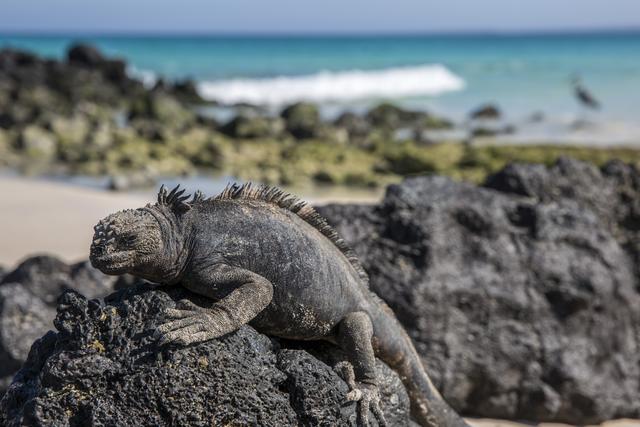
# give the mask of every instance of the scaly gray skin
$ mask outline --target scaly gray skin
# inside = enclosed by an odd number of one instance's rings
[[[342,347],[349,356],[349,362],[336,367],[351,389],[346,399],[357,401],[360,425],[370,425],[372,413],[380,425],[386,425],[380,406],[375,367],[376,355],[398,372],[409,394],[413,418],[423,426],[455,427],[468,425],[446,403],[433,386],[408,336],[386,304],[369,289],[367,276],[354,255],[331,227],[311,207],[276,188],[248,186],[230,186],[217,197],[205,200],[198,191],[190,201],[177,187],[168,194],[164,187],[160,190],[157,203],[143,208],[115,213],[102,220],[96,227],[90,254],[92,265],[107,274],[131,274],[161,284],[179,284],[212,300],[211,307],[202,308],[184,299],[165,313],[170,320],[158,328],[157,333],[162,343],[190,344],[220,337],[247,323],[264,334],[295,340],[328,340]]]

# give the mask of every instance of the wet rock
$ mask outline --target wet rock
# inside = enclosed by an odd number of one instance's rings
[[[415,125],[419,121],[426,118],[427,114],[423,112],[416,112],[403,109],[395,105],[388,103],[382,103],[368,111],[366,115],[367,120],[375,127],[380,127],[394,129]]]
[[[196,83],[190,79],[186,79],[181,81],[176,82],[172,85],[171,92],[175,97],[183,102],[192,103],[203,103],[204,99],[200,95],[197,89]]]
[[[129,425],[134,418],[139,425],[340,425],[355,426],[355,404],[344,404],[346,386],[329,365],[342,357],[332,346],[308,343],[300,347],[270,339],[247,326],[222,338],[186,347],[172,346],[158,348],[152,332],[163,320],[161,312],[179,299],[188,297],[199,303],[204,303],[181,288],[154,288],[140,286],[119,292],[106,299],[105,306],[71,291],[61,298],[55,325],[58,332],[48,334],[34,344],[27,362],[0,403],[0,424],[8,426],[28,425],[87,425],[106,420],[112,425]],[[397,377],[386,366],[378,364],[379,373],[383,376],[382,390],[385,412],[391,425],[408,425],[408,399]]]
[[[61,61],[44,59],[29,53],[10,49],[0,50],[0,82],[3,86],[8,85],[9,93],[22,104],[27,100],[24,95],[34,88],[47,88],[56,98],[56,102],[39,102],[38,107],[48,111],[69,112],[77,102],[90,100],[104,105],[117,106],[129,99],[133,99],[145,90],[142,83],[129,77],[126,72],[126,64],[123,60],[104,57],[95,47],[83,44],[72,46],[67,54],[67,61]]]
[[[412,337],[437,386],[457,411],[472,416],[590,424],[616,418],[640,416],[637,403],[640,399],[640,315],[637,310],[640,303],[638,260],[640,224],[640,175],[634,167],[615,161],[600,169],[575,160],[561,159],[555,166],[511,165],[488,180],[485,189],[439,177],[417,177],[389,187],[384,200],[379,206],[331,206],[320,209],[353,246],[370,275],[372,288],[390,304]]]
[[[144,118],[150,118],[167,127],[180,130],[195,122],[195,113],[184,107],[174,98],[162,92],[152,92],[142,96],[133,106],[129,114],[129,119]]]
[[[287,107],[281,112],[281,116],[285,121],[287,131],[291,133],[295,138],[302,139],[312,138],[317,136],[322,126],[318,109],[316,105],[310,103],[300,102]]]
[[[84,159],[87,155],[86,150],[86,142],[88,138],[90,130],[90,124],[86,117],[80,114],[70,117],[57,116],[52,119],[50,125],[52,133],[55,135],[57,141],[59,156],[63,161],[74,162]]]
[[[476,126],[471,129],[471,136],[476,137],[492,137],[502,135],[507,135],[515,133],[516,129],[513,125],[495,126],[490,126],[484,125],[482,126]]]
[[[130,80],[126,73],[126,64],[123,60],[107,58],[94,46],[86,44],[75,44],[67,51],[67,60],[70,65],[80,67],[99,70],[106,80],[116,84],[126,86]]]
[[[203,167],[211,169],[221,169],[224,165],[224,145],[227,141],[219,134],[210,132],[207,128],[201,127],[193,127],[188,131],[181,133],[179,137],[171,140],[171,144],[174,151],[187,159],[194,165],[198,167]]]
[[[17,154],[14,149],[14,138],[13,133],[4,130],[0,128],[0,166],[5,167],[13,167],[19,163],[19,159]]]
[[[23,51],[6,48],[0,51],[0,80],[11,80],[20,82],[26,85],[35,85],[44,81],[46,76],[46,64],[44,60],[33,54]]]
[[[499,108],[495,105],[491,104],[485,104],[472,111],[469,116],[473,119],[484,119],[495,120],[501,118],[501,112]]]
[[[99,50],[93,46],[86,44],[78,44],[71,46],[67,53],[67,59],[70,64],[92,67],[96,67],[100,65],[105,61],[105,57],[101,54]]]
[[[8,130],[34,122],[38,115],[36,111],[32,106],[20,103],[13,103],[2,109],[4,110],[0,114],[0,127]]]
[[[345,129],[348,133],[350,138],[364,138],[369,134],[371,130],[371,126],[367,120],[363,117],[354,113],[350,112],[345,112],[338,117],[334,122],[334,126]]]
[[[239,114],[221,128],[221,132],[231,137],[244,139],[267,138],[277,137],[284,131],[285,125],[281,118],[274,118],[263,116],[244,114]]]

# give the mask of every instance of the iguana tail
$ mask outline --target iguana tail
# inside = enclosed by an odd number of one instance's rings
[[[420,425],[430,427],[469,427],[467,423],[448,405],[433,385],[423,366],[421,361],[409,337],[389,307],[377,296],[373,294],[377,307],[372,308],[370,314],[374,330],[373,342],[376,355],[398,373],[408,393],[410,399],[412,416]]]

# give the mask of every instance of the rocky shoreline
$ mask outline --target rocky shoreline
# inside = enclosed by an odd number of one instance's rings
[[[444,131],[462,128],[450,120],[422,111],[409,111],[387,103],[375,106],[363,114],[346,112],[331,121],[321,117],[318,106],[308,103],[291,104],[274,115],[252,105],[231,106],[235,114],[229,121],[219,122],[206,112],[214,103],[202,100],[193,81],[169,82],[159,81],[150,89],[128,74],[125,60],[107,58],[91,45],[75,45],[70,48],[64,60],[45,59],[26,52],[9,49],[0,50],[0,166],[31,174],[74,174],[110,177],[111,188],[119,190],[152,185],[158,177],[200,174],[222,174],[279,185],[300,186],[309,183],[366,187],[383,186],[413,174],[434,173],[480,182],[510,161],[538,161],[549,165],[566,153],[601,166],[613,157],[638,162],[640,151],[632,149],[536,146],[524,147],[478,144],[498,134],[513,132],[513,126],[500,124],[500,109],[492,105],[482,106],[472,112],[462,135],[438,136]]]
[[[356,251],[370,275],[372,288],[390,304],[412,337],[437,387],[454,407],[466,416],[589,424],[620,417],[639,418],[640,382],[640,319],[637,309],[640,302],[638,259],[640,252],[640,173],[634,166],[615,160],[600,168],[565,157],[552,166],[512,164],[487,179],[481,187],[443,177],[416,177],[388,187],[384,201],[375,205],[330,205],[319,208]],[[70,266],[50,258],[33,258],[0,278],[0,355],[6,384],[16,368],[23,365],[0,404],[3,425],[60,424],[80,425],[107,417],[124,426],[129,416],[151,424],[205,421],[271,425],[353,424],[353,407],[340,405],[344,385],[330,368],[340,356],[332,346],[314,343],[298,344],[268,338],[247,327],[222,339],[185,348],[155,349],[150,332],[159,321],[159,310],[185,295],[181,289],[152,288],[127,278],[106,278],[85,263]],[[394,425],[407,425],[406,397],[394,374],[385,374],[386,413]],[[47,332],[54,317],[55,296],[68,289],[58,300],[54,332]],[[249,385],[243,371],[259,382]],[[39,338],[26,358],[31,340]]]

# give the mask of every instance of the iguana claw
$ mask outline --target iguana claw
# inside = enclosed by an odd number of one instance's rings
[[[345,397],[347,401],[353,401],[357,402],[358,422],[358,426],[365,427],[370,427],[371,423],[370,414],[373,413],[379,427],[386,427],[387,425],[383,412],[380,406],[380,397],[377,385],[356,382],[353,367],[350,363],[344,361],[338,363],[334,368],[347,384],[350,390]]]
[[[164,316],[171,320],[159,326],[155,331],[154,335],[159,341],[161,345],[167,344],[173,342],[184,345],[187,345],[211,339],[210,326],[211,321],[206,309],[198,306],[188,300],[181,300],[176,304],[176,308],[169,308],[164,311]]]

